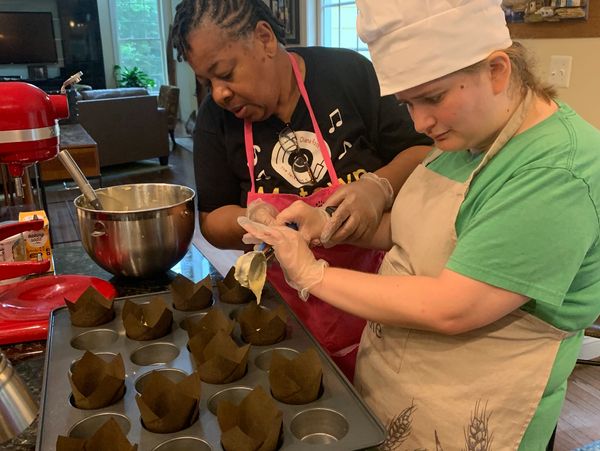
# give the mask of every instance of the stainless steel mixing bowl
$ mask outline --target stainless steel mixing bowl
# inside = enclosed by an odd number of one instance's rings
[[[95,262],[110,273],[130,277],[149,277],[168,270],[185,255],[191,242],[195,226],[194,191],[186,186],[167,184],[150,183],[122,185],[98,189],[96,193],[103,206],[103,210],[95,210],[82,195],[76,198],[74,202],[77,213],[83,247]]]

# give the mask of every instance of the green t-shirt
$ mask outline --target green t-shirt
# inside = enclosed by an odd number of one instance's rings
[[[532,298],[521,308],[560,329],[575,333],[562,342],[543,397],[521,444],[521,449],[536,450],[536,436],[547,435],[556,425],[566,390],[566,381],[574,366],[582,341],[583,329],[592,323],[600,314],[600,132],[580,117],[565,104],[558,102],[559,110],[549,118],[511,139],[474,179],[456,220],[457,244],[446,266],[449,270]],[[445,153],[429,164],[429,168],[453,180],[465,181],[483,157],[463,151]]]

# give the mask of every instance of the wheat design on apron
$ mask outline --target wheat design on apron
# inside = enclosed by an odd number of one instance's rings
[[[357,388],[366,401],[388,428],[388,436],[380,450],[508,450],[517,448],[543,394],[558,348],[566,333],[521,310],[517,310],[490,325],[456,336],[448,336],[426,331],[370,323],[363,333],[359,351],[355,381]],[[531,102],[532,94],[528,93],[475,170],[464,183],[453,181],[428,169],[427,165],[442,153],[437,149],[417,168],[400,191],[392,210],[392,240],[394,244],[381,265],[380,274],[421,275],[436,277],[442,271],[456,244],[455,220],[473,179],[513,136],[521,125]]]

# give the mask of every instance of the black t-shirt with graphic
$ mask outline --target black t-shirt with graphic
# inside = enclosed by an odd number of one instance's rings
[[[431,145],[429,138],[416,133],[408,112],[391,96],[381,97],[378,82],[371,62],[358,53],[349,50],[317,47],[287,49],[302,56],[305,62],[306,71],[304,83],[321,132],[328,147],[339,180],[344,183],[355,181],[365,172],[371,172],[390,162],[400,151],[415,145]],[[303,195],[310,194],[315,188],[329,185],[330,181],[304,100],[301,97],[288,125],[273,115],[265,121],[253,123],[256,192],[270,193],[275,192]],[[231,204],[246,207],[246,196],[251,187],[244,142],[243,121],[218,106],[208,95],[200,106],[194,136],[194,159],[199,211],[209,212],[222,206]],[[318,183],[311,186],[302,185],[299,181],[305,180],[302,168],[292,171],[293,156],[282,147],[279,134],[287,125],[294,131],[302,154],[308,161]]]

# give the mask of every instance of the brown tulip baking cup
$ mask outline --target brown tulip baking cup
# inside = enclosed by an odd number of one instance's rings
[[[251,303],[244,307],[236,318],[240,325],[242,337],[245,341],[251,344],[260,346],[273,344],[282,341],[286,336],[287,313],[284,307],[280,306],[273,310],[259,306],[255,303]]]
[[[305,404],[315,401],[319,396],[322,383],[322,364],[317,352],[311,348],[289,360],[277,351],[273,351],[272,356],[269,373],[269,378],[272,395],[275,399],[288,404]]]
[[[219,330],[207,341],[203,334],[198,334],[191,338],[188,345],[197,367],[200,377],[204,382],[214,384],[223,384],[233,382],[243,377],[246,372],[248,356],[250,345],[245,345],[239,348],[227,332]]]
[[[200,318],[189,317],[184,320],[184,325],[190,339],[196,335],[201,334],[203,335],[205,341],[208,342],[216,332],[220,330],[224,331],[227,335],[231,335],[235,326],[234,321],[230,320],[219,308],[212,308],[208,313]]]
[[[171,433],[180,431],[190,426],[199,418],[199,404],[201,393],[201,381],[196,371],[178,383],[172,381],[158,372],[152,372],[141,394],[136,396],[136,402],[139,408],[143,425],[149,431],[157,433]]]
[[[275,403],[259,385],[237,405],[225,400],[220,402],[217,407],[218,422],[221,430],[221,443],[225,451],[244,451],[249,450],[272,451],[277,449],[282,427],[282,413],[277,407]]]
[[[115,316],[113,300],[106,298],[91,285],[81,295],[78,299],[74,302],[65,298],[65,303],[68,308],[72,325],[79,327],[92,327],[101,325],[111,321]]]
[[[77,408],[84,409],[96,409],[105,407],[114,404],[123,397],[125,390],[124,379],[125,381],[125,371],[122,357],[119,353],[109,363],[87,350],[81,359],[73,365],[69,379],[72,390],[74,404]]]
[[[61,436],[57,436],[56,451],[98,451],[102,450],[121,451],[137,451],[137,444],[132,445],[128,440],[116,421],[111,417],[90,437],[86,439]]]
[[[253,298],[255,298],[254,294],[247,288],[241,286],[234,276],[235,270],[233,266],[229,271],[224,279],[217,281],[217,286],[219,290],[219,298],[221,302],[232,304],[240,304],[248,302]]]
[[[170,332],[172,324],[173,312],[168,309],[166,304],[161,297],[156,297],[146,304],[137,304],[128,300],[125,301],[122,312],[122,318],[127,337],[134,340],[142,341],[155,339],[163,337]]]
[[[182,275],[178,274],[171,284],[171,289],[174,307],[178,310],[185,311],[193,311],[205,309],[212,304],[212,284],[210,276],[208,276],[196,283]]]

